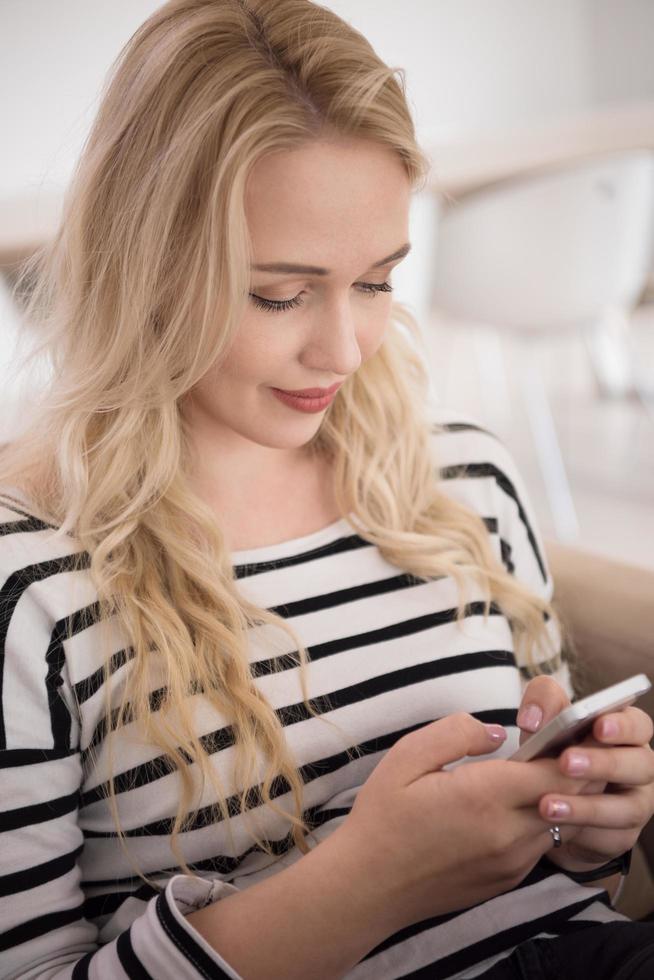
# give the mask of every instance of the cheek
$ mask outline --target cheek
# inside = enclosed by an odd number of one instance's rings
[[[390,298],[384,297],[384,302],[379,304],[376,309],[366,316],[365,320],[357,332],[357,337],[362,359],[366,361],[376,353],[383,341],[389,327],[391,318],[392,302]]]
[[[227,380],[257,383],[269,380],[274,377],[274,372],[279,364],[286,364],[292,355],[292,349],[288,342],[284,343],[284,334],[279,324],[243,323],[220,367],[220,374]]]

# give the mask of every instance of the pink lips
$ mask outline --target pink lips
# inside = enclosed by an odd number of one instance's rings
[[[330,404],[342,382],[338,382],[330,388],[324,389],[306,389],[300,392],[289,392],[281,389],[271,388],[272,393],[281,401],[288,406],[302,412],[313,413],[322,411]]]

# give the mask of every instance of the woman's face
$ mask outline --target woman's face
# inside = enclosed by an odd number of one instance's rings
[[[253,443],[274,449],[298,450],[314,437],[327,409],[308,414],[278,399],[273,390],[297,391],[310,388],[328,388],[346,379],[379,349],[390,319],[391,294],[387,287],[392,269],[408,251],[408,221],[411,185],[399,158],[387,148],[365,140],[315,141],[293,150],[278,151],[263,158],[254,166],[247,187],[245,207],[253,254],[249,303],[226,358],[209,370],[192,392],[194,422],[226,448]]]

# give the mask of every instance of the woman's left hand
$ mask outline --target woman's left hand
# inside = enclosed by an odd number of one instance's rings
[[[544,795],[540,800],[539,811],[546,823],[561,827],[562,846],[548,851],[548,859],[564,870],[587,871],[604,864],[633,847],[642,829],[654,812],[654,753],[649,744],[654,732],[653,720],[640,709],[633,706],[596,718],[592,732],[583,742],[565,749],[559,757],[560,771],[581,781],[579,794],[571,796]],[[564,691],[552,678],[540,676],[526,686],[518,719],[520,726],[526,705],[535,705],[543,712],[539,729],[570,703]],[[530,731],[522,725],[525,736]]]

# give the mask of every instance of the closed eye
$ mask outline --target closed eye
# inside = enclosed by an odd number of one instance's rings
[[[248,294],[256,307],[269,312],[280,312],[299,307],[303,304],[302,293],[289,299],[281,300],[272,300],[259,296],[254,293]],[[378,293],[387,293],[392,292],[392,285],[388,282],[380,283],[372,283],[360,282],[354,284],[360,291],[374,297]]]

